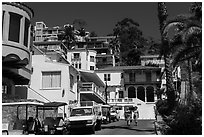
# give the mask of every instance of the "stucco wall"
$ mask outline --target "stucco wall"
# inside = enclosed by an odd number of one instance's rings
[[[41,55],[34,55],[32,59],[33,59],[33,73],[31,77],[31,83],[30,87],[36,91],[37,92],[35,92],[31,90],[28,93],[28,98],[33,99],[37,99],[41,101],[47,102],[49,100],[52,101],[58,101],[65,102],[69,102],[69,100],[75,100],[76,98],[76,91],[70,91],[70,77],[69,66],[65,64],[55,63],[50,62],[46,61],[46,60],[45,56]],[[60,71],[61,73],[61,86],[60,88],[42,89],[42,71]],[[63,90],[65,91],[63,97]],[[45,98],[49,99],[47,101]],[[35,93],[38,92],[39,94]],[[75,90],[77,89],[75,88],[74,88]],[[76,83],[75,86],[76,88]]]

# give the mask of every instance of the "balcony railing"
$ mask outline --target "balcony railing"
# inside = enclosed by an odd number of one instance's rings
[[[72,58],[71,61],[81,61],[81,58]]]
[[[134,99],[132,98],[120,98],[116,99],[109,99],[108,102],[111,103],[133,103],[134,101]]]
[[[97,85],[94,84],[96,83],[90,82],[84,82],[83,81],[82,86],[80,89],[81,94],[83,92],[87,92],[94,93],[98,96],[103,99],[105,99],[105,96],[101,90],[100,91]]]

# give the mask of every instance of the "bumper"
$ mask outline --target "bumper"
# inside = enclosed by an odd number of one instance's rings
[[[88,124],[84,125],[82,124],[78,124],[76,125],[69,125],[66,127],[70,130],[77,129],[87,129],[91,128],[96,124]]]

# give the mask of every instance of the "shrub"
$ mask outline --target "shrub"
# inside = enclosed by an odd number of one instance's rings
[[[189,101],[188,105],[184,104],[180,104],[178,105],[173,113],[165,119],[166,124],[170,127],[166,133],[168,134],[175,135],[201,135],[202,133],[202,101],[199,99],[195,99],[190,102]]]

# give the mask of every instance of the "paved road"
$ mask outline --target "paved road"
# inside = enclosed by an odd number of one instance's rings
[[[102,126],[102,130],[98,131],[96,131],[95,135],[155,135],[154,129],[153,120],[139,120],[138,122],[138,126],[135,126],[133,122],[132,122],[130,126],[127,126],[126,121],[124,120],[120,120],[120,121],[109,123],[111,124],[105,124],[107,125],[103,124]]]
[[[139,120],[138,122],[138,126],[135,126],[133,122],[132,122],[130,126],[127,126],[126,122],[125,120],[121,120],[119,121],[114,122],[107,124],[102,124],[102,129],[98,131],[95,132],[95,134],[92,134],[93,135],[155,135],[154,128],[153,120]],[[71,134],[78,135],[91,135],[88,131],[85,131],[81,129],[82,130],[78,130]]]

